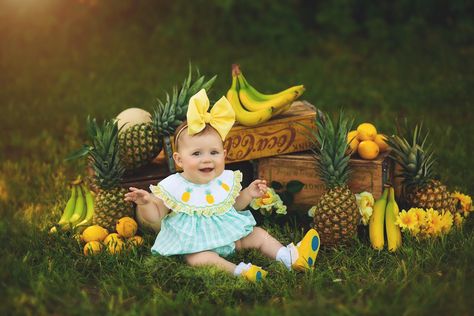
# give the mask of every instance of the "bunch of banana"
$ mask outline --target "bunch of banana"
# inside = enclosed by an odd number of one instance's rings
[[[226,95],[234,110],[236,117],[236,121],[245,126],[254,126],[260,124],[269,120],[273,117],[287,111],[290,107],[292,102],[302,95],[305,90],[303,85],[294,86],[274,94],[262,94],[249,84],[243,75],[238,65],[234,64],[232,67],[232,84]]]
[[[72,230],[77,232],[92,224],[92,220],[94,213],[94,201],[92,193],[85,183],[79,178],[71,183],[71,192],[61,217],[57,224],[62,230]],[[56,230],[56,226],[51,229],[52,233]]]
[[[387,238],[388,250],[392,252],[397,250],[402,245],[402,240],[400,228],[396,223],[396,219],[398,215],[399,209],[395,199],[393,187],[387,187],[380,198],[375,203],[373,213],[369,221],[369,235],[372,247],[377,250],[382,250],[384,247],[384,227]]]

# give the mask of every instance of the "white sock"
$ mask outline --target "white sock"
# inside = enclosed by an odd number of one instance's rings
[[[243,262],[240,262],[236,267],[234,271],[234,275],[237,276],[241,275],[241,274],[249,269],[251,265],[250,263],[247,264]]]
[[[292,265],[296,260],[298,257],[298,251],[294,244],[292,243],[286,246],[281,247],[278,251],[276,256],[276,260],[281,262],[290,270],[292,269]]]
[[[276,256],[276,260],[281,262],[289,269],[287,270],[291,270],[291,266],[292,262],[291,258],[291,254],[288,248],[284,246],[282,246],[278,251]]]

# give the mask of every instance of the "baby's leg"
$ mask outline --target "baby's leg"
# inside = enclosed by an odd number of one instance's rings
[[[210,251],[204,251],[202,252],[194,253],[185,255],[185,259],[188,264],[192,266],[203,266],[210,265],[215,266],[224,270],[232,274],[235,271],[236,265],[228,261],[221,257],[217,253]]]
[[[261,251],[264,255],[272,259],[275,259],[279,250],[283,245],[266,231],[259,227],[255,227],[253,231],[248,235],[240,240],[236,241],[236,250],[245,249],[257,249]]]

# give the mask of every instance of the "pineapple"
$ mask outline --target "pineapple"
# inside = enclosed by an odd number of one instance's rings
[[[220,180],[218,180],[218,184],[226,191],[228,191],[226,192],[230,191],[230,187],[224,182]]]
[[[212,194],[209,190],[206,190],[206,200],[208,204],[213,204],[215,200],[214,201],[214,196]]]
[[[205,83],[205,77],[200,75],[198,70],[196,70],[197,75],[199,78],[192,83],[192,69],[190,64],[188,76],[184,81],[178,93],[178,88],[174,86],[171,96],[167,93],[165,103],[158,99],[155,105],[152,117],[153,125],[159,137],[173,135],[176,129],[186,118],[186,116],[189,100],[192,96],[202,89],[209,90],[216,79],[216,75],[214,76]]]
[[[172,135],[176,129],[186,117],[187,110],[189,99],[196,93],[203,88],[207,90],[211,87],[215,80],[216,76],[205,82],[205,77],[200,75],[198,70],[196,70],[198,78],[192,84],[192,69],[190,64],[189,69],[189,73],[180,90],[174,87],[171,96],[167,93],[165,103],[158,99],[154,107],[151,122],[145,122],[131,126],[119,134],[120,151],[124,165],[127,170],[133,170],[149,163],[158,155],[162,148],[162,137]]]
[[[360,220],[360,216],[355,196],[351,191],[347,185],[349,174],[349,146],[346,140],[346,135],[351,129],[352,123],[343,117],[343,112],[340,113],[337,125],[333,124],[329,117],[318,111],[316,118],[317,131],[310,130],[310,138],[314,145],[312,149],[316,159],[316,165],[321,179],[325,185],[326,190],[315,207],[314,224],[315,229],[319,232],[321,240],[321,244],[329,246],[335,246],[348,243],[357,235],[357,226]]]
[[[186,190],[182,195],[181,200],[184,202],[188,202],[190,200],[191,196],[192,189],[188,188],[186,188]]]
[[[429,132],[422,136],[422,126],[416,125],[411,135],[394,136],[388,137],[387,141],[392,150],[389,156],[400,166],[400,171],[396,176],[402,178],[402,198],[408,207],[417,207],[425,209],[432,208],[439,211],[450,211],[454,216],[456,209],[456,204],[450,193],[445,186],[439,180],[435,179],[433,166],[434,164],[433,152],[426,142]]]
[[[120,153],[124,166],[126,170],[133,170],[145,165],[151,161],[158,155],[162,148],[162,142],[156,130],[151,122],[145,123],[136,124],[119,133],[118,140],[119,141]]]
[[[130,202],[124,201],[124,196],[127,190],[120,187],[120,181],[125,170],[121,162],[119,153],[118,136],[118,129],[117,122],[105,121],[102,125],[98,125],[95,119],[88,118],[87,123],[87,130],[93,145],[88,147],[88,151],[92,166],[95,173],[95,184],[98,189],[95,199],[95,211],[92,222],[105,228],[110,232],[115,230],[115,225],[118,220],[125,216],[133,217],[134,209],[134,205]]]

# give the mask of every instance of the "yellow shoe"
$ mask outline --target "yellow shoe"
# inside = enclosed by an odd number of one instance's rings
[[[244,277],[248,280],[253,282],[257,282],[263,280],[266,276],[268,272],[262,269],[261,267],[257,266],[251,264],[250,268],[246,271],[241,274]]]
[[[315,269],[314,268],[315,261],[319,251],[320,245],[320,240],[319,235],[316,230],[310,229],[301,241],[296,247],[298,251],[298,257],[292,265],[293,270],[303,271]]]

